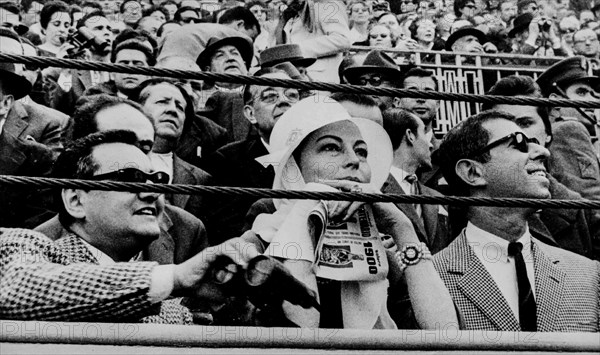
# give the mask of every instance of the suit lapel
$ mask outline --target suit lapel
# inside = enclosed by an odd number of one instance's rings
[[[550,259],[541,249],[537,244],[537,240],[532,238],[532,247],[535,275],[535,296],[537,308],[537,323],[538,331],[544,331],[548,332],[555,331],[556,319],[562,299],[565,275],[565,273],[554,265],[559,261]]]
[[[453,248],[454,255],[449,258],[450,262],[448,268],[449,272],[462,274],[462,277],[458,280],[457,287],[463,294],[467,298],[501,331],[520,331],[520,326],[510,307],[496,284],[484,266],[469,246],[463,230]],[[469,314],[464,314],[467,324],[476,322],[469,320]]]
[[[431,241],[429,240],[428,235],[425,229],[423,221],[418,215],[414,207],[410,204],[402,204],[398,203],[394,204],[409,218],[415,228],[420,240],[427,243],[429,246]],[[389,194],[405,195],[405,193],[394,177],[390,174],[385,184],[383,189],[382,189],[384,193]]]
[[[5,131],[18,138],[22,133],[28,126],[29,124],[26,120],[27,114],[24,110],[21,103],[15,102],[8,114],[3,128],[3,132]]]
[[[421,204],[422,216],[424,227],[430,239],[430,245],[433,245],[433,239],[435,238],[437,229],[438,219],[439,205],[427,204]],[[423,185],[419,182],[418,182],[421,195],[428,195],[427,191]]]
[[[187,167],[183,161],[174,154],[173,155],[173,184],[195,184],[195,180],[191,171]],[[174,194],[171,198],[173,205],[184,209],[191,195],[185,194]]]
[[[17,138],[4,129],[0,135],[0,174],[11,175],[19,173],[19,170],[26,158],[26,155],[23,149],[24,148],[21,142]]]

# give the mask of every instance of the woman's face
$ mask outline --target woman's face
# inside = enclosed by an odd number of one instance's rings
[[[417,28],[416,37],[417,41],[421,42],[430,43],[434,41],[435,35],[436,25],[431,20],[428,19],[420,21]]]
[[[369,18],[369,10],[365,4],[359,3],[357,3],[352,6],[350,16],[350,20],[354,21],[356,23],[364,23],[368,22]]]
[[[310,134],[301,145],[299,167],[305,182],[319,182],[323,180],[349,180],[364,183],[371,182],[371,170],[367,161],[368,151],[367,145],[364,141],[357,126],[349,121],[340,121],[323,127]]]
[[[51,17],[45,30],[46,41],[50,42],[53,46],[61,46],[64,41],[67,37],[69,29],[71,25],[71,19],[69,13],[63,12],[55,12]]]
[[[262,6],[258,5],[254,5],[249,9],[253,14],[259,22],[265,22],[267,17],[267,15],[266,11]]]
[[[369,45],[374,47],[389,48],[393,47],[391,34],[391,30],[387,27],[382,25],[375,25],[369,33]]]
[[[397,19],[394,15],[390,14],[386,15],[385,15],[378,20],[378,23],[382,25],[386,25],[390,28],[394,29],[399,27],[399,23]]]

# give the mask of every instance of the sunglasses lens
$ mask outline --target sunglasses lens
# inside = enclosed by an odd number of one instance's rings
[[[154,183],[161,184],[168,184],[170,179],[169,175],[167,173],[160,171],[153,174],[154,179],[152,180]]]

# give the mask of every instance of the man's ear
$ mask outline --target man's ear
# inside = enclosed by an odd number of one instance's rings
[[[559,117],[561,109],[558,107],[550,107],[548,111],[549,115],[552,117]],[[555,93],[551,93],[548,98],[551,99],[564,99],[564,97]]]
[[[416,138],[415,134],[409,129],[407,129],[404,136],[407,142],[410,146],[414,145]]]
[[[400,98],[398,97],[393,97],[392,106],[395,108],[401,108],[400,104],[401,104]]]
[[[245,24],[244,20],[237,20],[234,27],[239,31],[245,29]]]
[[[81,190],[73,189],[63,189],[61,193],[62,202],[65,209],[69,215],[76,219],[84,219],[86,215],[85,212],[83,203],[85,198],[83,194],[87,193]]]
[[[2,99],[0,101],[0,117],[5,117],[9,112],[13,105],[14,101],[15,101],[13,96],[11,95],[4,95]]]
[[[462,159],[457,162],[455,167],[455,171],[457,176],[467,184],[470,186],[477,187],[486,186],[487,182],[484,176],[484,168],[481,163],[470,159]]]
[[[257,121],[254,115],[254,108],[250,105],[245,105],[243,109],[243,113],[245,118],[253,125],[257,125]]]

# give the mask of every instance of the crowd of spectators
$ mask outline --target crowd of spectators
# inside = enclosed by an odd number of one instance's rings
[[[0,185],[0,319],[131,322],[380,329],[453,327],[503,331],[600,332],[600,210],[588,209],[549,209],[476,206],[460,207],[435,204],[261,199],[251,196],[167,194],[66,188],[38,189]],[[0,174],[128,182],[440,196],[600,200],[600,134],[596,109],[497,104],[485,104],[442,137],[434,133],[440,100],[324,92],[265,85],[151,77],[135,74],[37,66],[0,62]],[[437,50],[447,61],[450,53],[509,53],[544,57],[539,59],[484,56],[482,64],[548,67],[536,78],[514,75],[486,83],[490,95],[562,98],[600,102],[599,58],[600,4],[561,0],[453,1],[272,0],[211,2],[191,0],[0,1],[0,52],[5,53],[237,75],[443,92],[439,78],[404,55],[423,50],[422,61],[431,63]],[[455,65],[475,63],[473,56],[451,56]],[[550,66],[547,57],[566,57]],[[352,45],[371,47],[366,52],[351,49]]]

